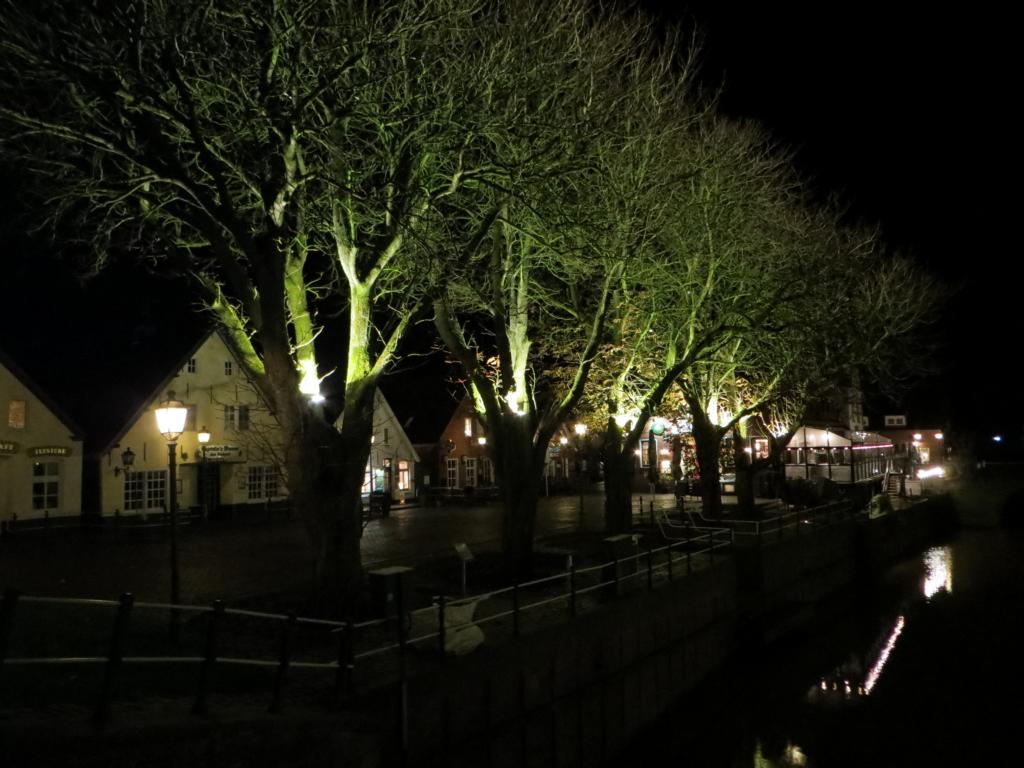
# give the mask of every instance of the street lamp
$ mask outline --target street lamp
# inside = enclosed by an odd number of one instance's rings
[[[580,523],[581,530],[583,526],[584,504],[583,459],[582,460],[583,446],[583,441],[587,431],[587,425],[581,422],[574,424],[574,430],[577,437],[577,478],[579,487],[580,499],[579,511]]]
[[[184,432],[188,411],[184,404],[174,399],[174,391],[169,391],[167,400],[160,405],[155,412],[158,430],[168,444],[168,509],[170,520],[171,542],[170,556],[171,576],[171,592],[170,601],[173,606],[179,604],[179,582],[177,540],[177,493],[176,461],[177,441]],[[179,636],[179,618],[177,610],[172,609],[170,631],[172,641],[177,643]]]
[[[209,485],[209,477],[206,454],[206,447],[211,437],[210,433],[204,425],[198,433],[197,438],[201,448],[200,484],[203,513],[203,521],[206,522],[209,513],[208,504],[211,495]]]

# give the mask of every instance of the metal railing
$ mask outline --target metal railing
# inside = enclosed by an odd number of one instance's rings
[[[596,608],[603,594],[613,598],[645,586],[645,591],[712,564],[734,541],[728,530],[713,530],[655,548],[637,549],[634,554],[583,567],[570,566],[566,571],[499,589],[452,600],[440,595],[431,606],[406,611],[409,595],[403,594],[402,581],[397,580],[393,616],[358,622],[329,620],[226,607],[221,600],[205,606],[136,601],[128,592],[116,600],[29,596],[7,589],[0,607],[0,704],[4,695],[4,669],[44,666],[102,666],[102,678],[94,699],[92,719],[99,727],[107,722],[125,665],[197,666],[199,674],[192,692],[192,713],[206,714],[215,669],[223,667],[261,667],[273,672],[267,711],[280,711],[291,669],[312,670],[332,679],[334,700],[340,702],[357,691],[357,674],[366,673],[373,686],[398,680],[403,683],[409,673],[409,650],[424,647],[443,664],[449,639],[469,627],[487,628],[498,637],[503,626],[511,636],[519,636],[528,626],[541,626],[552,618],[562,620]],[[80,655],[8,655],[18,613],[27,606],[98,609],[113,611],[112,627],[106,639],[106,652]],[[141,611],[166,612],[207,617],[201,651],[193,653],[128,654],[133,618]],[[276,631],[277,657],[233,655],[223,650],[224,624],[230,617],[261,621],[263,640]],[[298,649],[294,638],[300,629],[316,629],[319,641]],[[453,624],[452,614],[468,606],[485,607],[481,614]],[[397,670],[379,666],[383,656],[397,662]]]

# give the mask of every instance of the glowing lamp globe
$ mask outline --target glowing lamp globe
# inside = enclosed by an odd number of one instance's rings
[[[188,410],[184,404],[174,398],[174,392],[168,392],[169,399],[161,404],[156,410],[156,415],[158,430],[168,442],[176,442],[184,431],[187,418]]]

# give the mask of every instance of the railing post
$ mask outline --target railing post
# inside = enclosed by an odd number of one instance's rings
[[[715,529],[711,527],[709,535],[709,564],[713,564],[714,560],[715,533]]]
[[[445,658],[446,638],[446,598],[443,594],[439,596],[438,605],[438,629],[439,627],[438,640],[439,652],[442,664]]]
[[[206,639],[204,658],[201,666],[196,698],[191,713],[198,715],[207,715],[207,704],[210,685],[217,654],[217,635],[224,613],[225,606],[222,600],[215,600],[212,605],[212,611],[209,616]]]
[[[0,604],[0,680],[2,680],[3,665],[6,659],[10,638],[12,634],[15,610],[20,594],[16,589],[6,588],[3,594],[3,598]]]
[[[103,727],[109,718],[110,706],[116,683],[116,679],[122,662],[124,642],[135,597],[130,593],[125,593],[121,595],[111,640],[110,649],[102,683],[99,702],[93,716],[93,722],[98,727]]]
[[[268,711],[273,714],[279,712],[281,708],[287,671],[290,663],[290,654],[291,636],[296,623],[296,617],[295,613],[289,613],[285,621],[282,632],[278,666],[275,677],[273,688],[272,700]]]
[[[674,542],[669,542],[666,552],[667,556],[667,578],[670,583],[673,579],[673,550]]]
[[[570,615],[574,617],[577,615],[576,592],[576,567],[575,562],[570,567],[570,575],[569,579],[570,583]]]
[[[653,550],[650,544],[647,548],[647,586],[649,591],[653,589]]]
[[[520,633],[520,605],[519,584],[517,582],[513,584],[512,591],[513,615],[513,635],[518,637]]]
[[[654,499],[652,498],[649,503],[650,526],[654,526],[655,522],[654,515]]]
[[[687,532],[687,538],[686,542],[687,546],[686,555],[686,569],[688,574],[692,573],[692,538],[688,530]]]
[[[335,697],[339,703],[344,696],[353,692],[354,661],[353,628],[351,622],[346,622],[339,633],[339,641],[337,661],[338,669],[335,684]]]

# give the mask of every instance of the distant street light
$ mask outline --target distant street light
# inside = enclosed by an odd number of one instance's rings
[[[583,526],[584,504],[584,476],[583,442],[587,431],[587,425],[581,422],[574,424],[574,430],[577,437],[576,443],[577,453],[577,479],[580,497],[579,502],[579,523],[582,531]]]
[[[171,544],[170,555],[171,577],[171,592],[170,601],[172,606],[180,603],[180,592],[177,543],[177,490],[176,463],[177,441],[185,429],[188,411],[184,404],[174,399],[174,391],[169,391],[167,400],[156,409],[157,428],[168,444],[168,509],[170,520]],[[172,608],[171,614],[170,633],[172,641],[177,643],[179,636],[179,618],[178,611]]]
[[[206,456],[206,447],[211,437],[210,433],[204,425],[198,433],[197,438],[201,446],[200,486],[202,497],[203,519],[205,524],[209,514],[209,500],[211,496],[209,484],[210,482]]]

